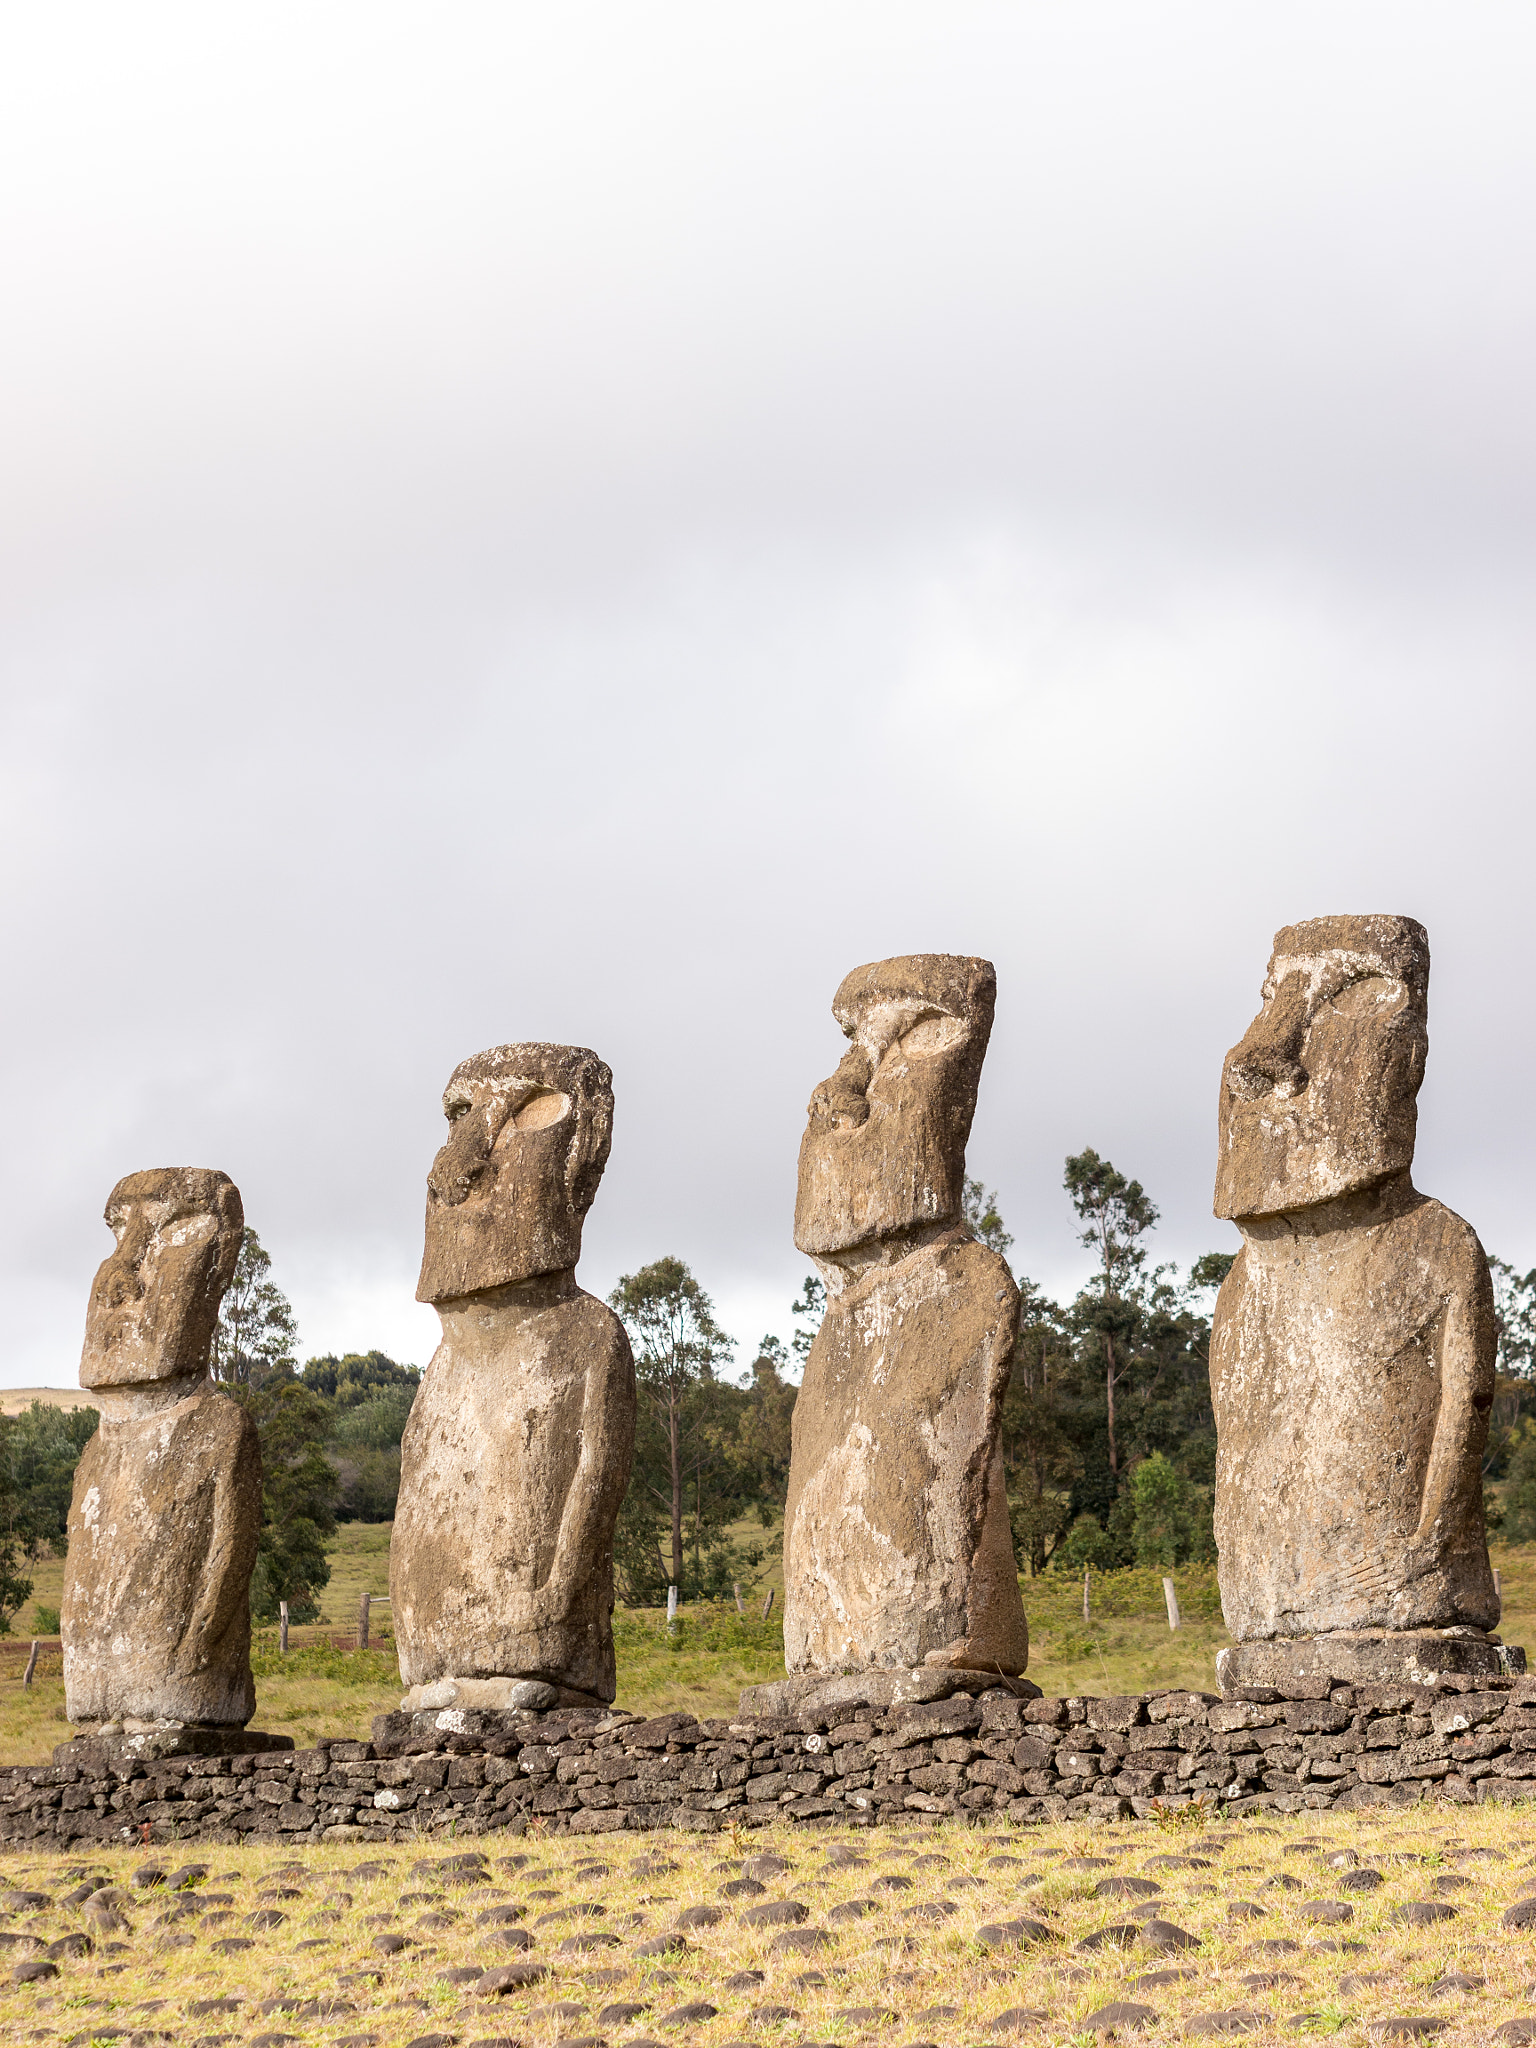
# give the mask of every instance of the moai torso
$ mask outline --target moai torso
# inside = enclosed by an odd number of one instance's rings
[[[1498,1617],[1482,1519],[1480,1466],[1493,1390],[1494,1330],[1487,1262],[1470,1226],[1410,1184],[1415,1096],[1423,1065],[1427,940],[1408,919],[1338,917],[1279,933],[1260,1016],[1224,1068],[1217,1211],[1235,1219],[1245,1242],[1218,1298],[1211,1347],[1211,1384],[1218,1434],[1215,1522],[1224,1617],[1238,1641],[1353,1631],[1492,1627]]]
[[[256,1430],[245,1410],[209,1383],[206,1366],[219,1303],[233,1273],[244,1227],[239,1195],[224,1175],[198,1169],[166,1169],[132,1175],[115,1188],[105,1213],[120,1242],[93,1283],[80,1381],[96,1393],[103,1419],[77,1466],[70,1511],[61,1623],[67,1712],[70,1722],[165,1721],[216,1727],[244,1727],[256,1705],[250,1666],[249,1590],[262,1514],[262,1468]]]
[[[613,1534],[632,1459],[635,1392],[631,1351],[618,1318],[595,1298],[575,1290],[565,1299],[514,1305],[471,1302],[442,1312],[444,1334],[414,1403],[402,1446],[403,1480],[392,1542],[393,1617],[407,1684],[426,1684],[442,1677],[530,1677],[611,1701],[616,1687],[611,1625]]]
[[[403,1679],[414,1688],[445,1680],[536,1680],[591,1699],[614,1698],[612,1541],[633,1458],[636,1395],[631,1349],[619,1318],[574,1283],[582,1224],[607,1158],[613,1106],[607,1068],[581,1048],[519,1044],[480,1055],[458,1068],[443,1099],[454,1128],[429,1177],[427,1240],[419,1296],[438,1307],[444,1334],[418,1392],[402,1445],[402,1478],[391,1550],[392,1611]]]
[[[795,1242],[815,1259],[829,1287],[826,1314],[809,1356],[794,1415],[785,1541],[785,1642],[789,1672],[811,1673],[928,1666],[1019,1673],[1027,1662],[1028,1638],[1009,1531],[998,1433],[1018,1324],[1018,1292],[1003,1260],[975,1242],[959,1221],[967,1140],[996,987],[989,962],[920,955],[855,971],[840,988],[833,1011],[855,1043],[834,1077],[815,1092],[801,1155]]]
[[[157,1412],[103,1423],[80,1457],[70,1511],[63,1600],[65,1692],[71,1721],[104,1722],[123,1718],[244,1727],[255,1710],[251,1670],[249,1592],[262,1513],[262,1469],[255,1427],[247,1413],[224,1394],[206,1388]]]

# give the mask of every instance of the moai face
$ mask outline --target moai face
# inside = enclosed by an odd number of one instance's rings
[[[1402,916],[1326,917],[1281,930],[1276,936],[1258,1016],[1223,1064],[1215,1214],[1242,1219],[1303,1208],[1364,1188],[1410,1166],[1414,1150],[1417,1096],[1427,1056],[1428,939],[1422,926]]]
[[[461,1063],[449,1081],[442,1103],[452,1128],[429,1173],[424,1257],[416,1298],[432,1303],[574,1267],[580,1255],[582,1226],[610,1151],[613,1102],[610,1069],[587,1049],[545,1044],[516,1044],[488,1050]]]
[[[169,1167],[126,1176],[113,1190],[103,1215],[119,1242],[98,1270],[90,1295],[79,1383],[88,1388],[138,1385],[204,1373],[221,1300],[231,1281],[242,1241],[244,1222],[240,1194],[228,1177],[214,1170]]]
[[[814,1091],[800,1153],[795,1228],[796,1247],[813,1256],[831,1256],[919,1225],[957,1221],[962,1212],[965,1154],[995,1002],[995,971],[989,961],[957,956],[919,954],[854,969],[836,992],[832,1013],[853,1043],[834,1074]]]

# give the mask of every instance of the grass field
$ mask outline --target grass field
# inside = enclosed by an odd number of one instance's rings
[[[708,2048],[749,2040],[780,2048],[800,2044],[1088,2042],[1112,2026],[1157,2042],[1242,2031],[1262,2045],[1313,2033],[1362,2044],[1438,2034],[1448,2048],[1536,2033],[1536,1931],[1504,1926],[1505,1909],[1531,1890],[1529,1825],[1517,1809],[1484,1808],[1203,1823],[1182,1831],[1118,1824],[965,1828],[953,1822],[874,1830],[769,1828],[745,1833],[425,1841],[380,1850],[355,1844],[5,1854],[4,1934],[11,1964],[71,1935],[90,1952],[59,1956],[56,1976],[34,1983],[0,1982],[0,2038],[145,2048],[191,2041],[400,2048],[510,2042],[541,2048],[673,2042]],[[71,1888],[89,1876],[117,1887],[96,1919]],[[191,1862],[184,1893],[136,1884],[145,1868],[180,1878]],[[498,1994],[482,1973],[514,1963],[526,1980]],[[478,1870],[453,1869],[450,1858],[484,1849]],[[748,1920],[760,1906],[777,1907],[773,1925]]]
[[[1221,1621],[1213,1570],[1192,1567],[1174,1573],[1184,1624],[1170,1632],[1158,1573],[1127,1571],[1093,1578],[1088,1622],[1082,1618],[1082,1580],[1051,1573],[1022,1583],[1032,1640],[1029,1676],[1049,1694],[1122,1694],[1180,1687],[1213,1690],[1215,1652],[1229,1640]],[[321,1623],[292,1631],[290,1654],[278,1655],[275,1629],[258,1630],[253,1652],[258,1698],[255,1726],[292,1735],[300,1747],[322,1736],[364,1735],[373,1715],[397,1705],[401,1691],[386,1606],[372,1611],[373,1647],[365,1654],[352,1648],[361,1593],[387,1594],[390,1525],[343,1524],[331,1549],[332,1579],[323,1595]],[[615,1617],[619,1704],[638,1712],[691,1711],[702,1715],[734,1712],[743,1686],[783,1676],[782,1571],[776,1564],[745,1600],[745,1617],[731,1604],[683,1608],[677,1628],[668,1632],[663,1611],[619,1609]],[[0,1651],[0,1763],[47,1761],[55,1744],[68,1738],[57,1638],[43,1646],[32,1689],[20,1683],[36,1606],[59,1604],[63,1563],[52,1559],[36,1567],[34,1596]],[[1494,1550],[1505,1597],[1504,1638],[1536,1649],[1536,1547]],[[762,1594],[770,1584],[776,1595],[771,1619],[761,1617]]]

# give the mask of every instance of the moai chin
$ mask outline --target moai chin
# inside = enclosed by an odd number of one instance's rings
[[[1430,1681],[1436,1672],[1494,1672],[1524,1660],[1486,1640],[1499,1615],[1484,1533],[1480,1471],[1494,1386],[1495,1331],[1488,1263],[1471,1227],[1411,1184],[1418,1093],[1427,1053],[1428,938],[1419,923],[1397,916],[1334,916],[1285,928],[1276,935],[1258,1016],[1222,1068],[1215,1214],[1236,1222],[1244,1243],[1217,1299],[1211,1347],[1211,1381],[1218,1435],[1215,1524],[1224,1615],[1237,1644],[1217,1660],[1224,1687],[1320,1677]]]
[[[454,1070],[442,1102],[452,1129],[428,1176],[425,1249],[417,1298],[438,1308],[443,1337],[420,1386],[403,1439],[401,1485],[391,1548],[392,1613],[408,1707],[511,1708],[612,1700],[616,1688],[612,1630],[614,1533],[633,1458],[636,1398],[631,1349],[619,1318],[575,1284],[582,1229],[609,1154],[613,1106],[610,1070],[588,1049],[516,1043],[478,1054]]]
[[[171,1730],[239,1730],[256,1705],[250,1662],[249,1588],[262,1512],[262,1466],[255,1427],[245,1410],[209,1382],[207,1365],[220,1303],[234,1273],[243,1235],[241,1195],[225,1174],[205,1169],[169,1168],[137,1172],[116,1184],[104,1211],[118,1246],[99,1268],[90,1295],[79,1383],[95,1394],[102,1418],[77,1467],[69,1516],[62,1621],[66,1713],[71,1723],[102,1723],[102,1733],[158,1737],[157,1754],[198,1743],[163,1740]]]
[[[1008,1521],[998,1424],[1018,1328],[1019,1295],[1004,1260],[976,1241],[963,1221],[965,1152],[994,1011],[995,969],[983,959],[920,954],[856,968],[837,990],[832,1012],[852,1044],[833,1076],[814,1091],[800,1154],[794,1242],[814,1259],[828,1286],[827,1312],[809,1355],[794,1414],[785,1544],[785,1664],[793,1674],[910,1670],[1017,1675],[1027,1665],[1028,1639]]]

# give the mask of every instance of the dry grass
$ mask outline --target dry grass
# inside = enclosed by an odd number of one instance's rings
[[[392,2048],[435,2034],[466,2043],[497,2037],[549,2048],[560,2040],[657,2038],[712,2048],[750,2036],[766,2043],[871,2041],[1079,2040],[1097,2009],[1121,1999],[1150,2007],[1149,2041],[1174,2038],[1198,2015],[1241,2008],[1257,2014],[1260,2043],[1306,2030],[1366,2042],[1379,2022],[1410,2014],[1442,2022],[1446,2044],[1486,2041],[1501,2022],[1535,2011],[1536,1934],[1502,1928],[1501,1911],[1531,1886],[1529,1821],[1515,1809],[1422,1810],[1264,1822],[1212,1821],[1177,1832],[1129,1824],[974,1830],[949,1822],[897,1830],[767,1829],[737,1836],[676,1834],[421,1844],[125,1850],[0,1857],[6,1882],[51,1896],[49,1907],[14,1911],[3,1932],[48,1941],[87,1925],[58,1901],[80,1873],[97,1870],[125,1887],[146,1861],[172,1871],[189,1855],[210,1871],[191,1916],[162,1927],[163,1891],[134,1895],[130,1929],[45,1984],[0,1988],[0,2030],[8,2041],[251,2039],[262,2030],[305,2045],[361,2040]],[[790,1868],[763,1876],[763,1899],[797,1898],[829,1939],[813,1953],[787,1954],[740,1916],[754,1900],[720,1897],[747,1857],[778,1853]],[[493,1905],[520,1906],[548,1981],[495,2002],[445,1974],[517,1959],[475,1917]],[[1106,1925],[1131,1923],[1130,1900],[1095,1897],[1096,1884],[1118,1874],[1160,1884],[1155,1906],[1194,1941],[1184,1950],[1077,1946]],[[1321,1927],[1306,1916],[1305,1901],[1338,1897],[1337,1851],[1378,1868],[1380,1889],[1352,1895],[1349,1925]],[[673,1928],[687,1906],[724,1905],[722,1924],[689,1932],[687,1950],[644,1959],[638,1945]],[[474,1845],[488,1850],[490,1884],[465,1890],[420,1864]],[[981,1926],[1023,1917],[1045,1925],[1044,1941],[1000,1951],[977,1940]],[[1396,1911],[1414,1899],[1452,1903],[1456,1917],[1423,1929],[1400,1923]],[[263,2000],[341,1999],[327,2018],[258,2010]],[[832,1910],[853,1898],[876,1902],[866,1917],[836,1922]],[[251,1929],[246,1916],[265,1907],[287,1916],[275,1930]],[[715,2015],[671,2023],[666,2016],[695,2001],[716,2007]],[[193,2012],[197,2001],[239,1998],[234,2016]],[[595,1906],[593,1915],[538,1925],[542,1912]],[[384,1933],[405,1933],[412,1945],[386,1956],[375,1945]],[[604,1945],[573,1952],[562,1941],[595,1929]],[[1182,1870],[1151,1865],[1169,1852],[1200,1859]],[[1237,1901],[1262,1908],[1263,1918],[1229,1918]],[[214,1945],[231,1934],[252,1945],[224,1955]],[[999,2015],[1020,2009],[1039,2016],[998,2028]],[[910,1889],[880,1889],[888,1876],[907,1877]],[[1470,1988],[1443,1988],[1452,1972],[1472,1980]],[[862,1859],[839,1867],[829,1849]]]

